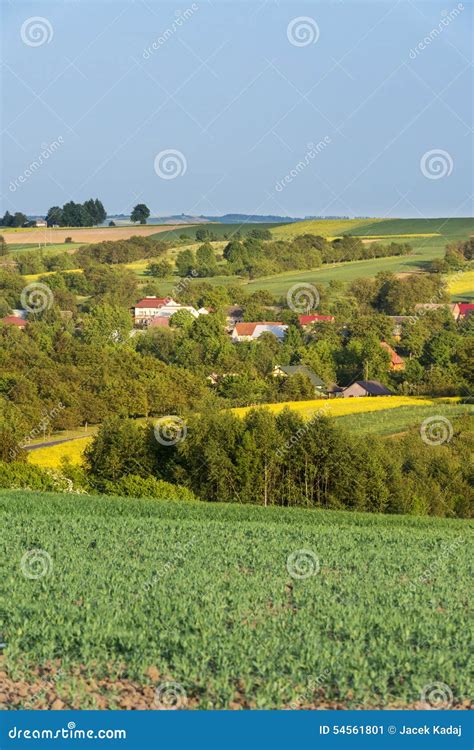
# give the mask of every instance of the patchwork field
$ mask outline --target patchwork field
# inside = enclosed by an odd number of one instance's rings
[[[2,591],[3,597],[0,669],[4,671],[2,700],[4,708],[164,708],[171,699],[178,708],[317,708],[422,707],[422,690],[440,681],[452,691],[454,707],[467,708],[471,661],[466,636],[473,569],[467,536],[473,525],[466,521],[328,511],[79,496],[0,491]]]
[[[317,415],[322,414],[335,417],[343,426],[352,431],[385,435],[396,434],[422,422],[426,418],[435,414],[451,418],[474,413],[474,406],[456,403],[454,398],[450,404],[448,399],[435,399],[394,396],[373,398],[297,401],[265,405],[261,408],[268,408],[276,414],[287,407],[298,412],[306,419],[310,419]],[[28,451],[28,462],[44,468],[59,468],[64,457],[75,465],[81,464],[83,451],[92,439],[92,435],[87,437],[77,436],[72,433],[50,437],[50,440],[71,437],[76,438],[65,442]],[[244,407],[231,410],[239,416],[243,416],[252,407]]]
[[[92,243],[110,240],[128,239],[132,236],[150,236],[180,228],[176,225],[137,225],[133,226],[99,227],[86,228],[82,227],[61,228],[20,228],[14,229],[6,228],[0,230],[8,244],[28,244],[63,243],[67,237],[71,237],[74,242],[79,244]]]
[[[163,227],[156,239],[164,239],[168,240],[177,239],[184,236],[188,237],[194,241],[196,230],[200,228],[209,230],[215,236],[219,238],[231,237],[235,233],[239,232],[244,236],[254,229],[274,229],[280,227],[293,225],[285,225],[274,223],[250,223],[248,222],[240,224],[230,223],[229,224],[214,222],[216,223],[203,223],[196,225],[185,225],[174,227]],[[300,221],[296,223],[300,226]]]

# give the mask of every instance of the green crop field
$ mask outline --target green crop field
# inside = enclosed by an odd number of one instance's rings
[[[337,417],[338,424],[349,430],[362,434],[391,435],[404,432],[413,427],[419,428],[423,421],[435,414],[451,420],[466,415],[474,416],[474,404],[443,404],[439,401],[434,410],[433,406],[410,406],[384,410]]]
[[[243,224],[234,223],[228,224],[215,222],[217,223],[202,223],[195,225],[188,225],[171,230],[162,231],[150,237],[157,240],[174,240],[178,239],[182,236],[195,240],[195,233],[200,228],[205,229],[220,239],[228,237],[239,231],[244,236],[254,229],[273,229],[284,225],[273,223],[241,223]]]
[[[232,708],[419,706],[423,688],[442,681],[452,693],[455,706],[466,702],[473,656],[466,637],[473,566],[467,539],[473,525],[468,521],[297,509],[285,509],[34,493],[2,490],[0,494],[2,587],[1,664],[13,705],[118,708],[154,707],[168,689],[179,697],[178,705],[190,708]]]

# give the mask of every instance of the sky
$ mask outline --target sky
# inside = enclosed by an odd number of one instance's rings
[[[180,3],[145,0],[78,0],[44,1],[2,0],[1,209],[43,216],[50,206],[99,196],[109,213],[128,213],[137,202],[147,203],[153,215],[238,213],[316,216],[448,217],[473,215],[473,132],[472,1],[330,0],[306,2],[275,0],[184,0]]]

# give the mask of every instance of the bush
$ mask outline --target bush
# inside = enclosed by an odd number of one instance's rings
[[[165,500],[192,501],[197,501],[198,499],[192,492],[186,488],[179,485],[174,485],[151,476],[146,478],[135,475],[127,475],[114,482],[109,481],[105,482],[105,493],[128,497],[147,497]]]
[[[30,464],[17,462],[9,463],[0,462],[0,487],[11,489],[23,489],[39,491],[74,492],[76,491],[71,480],[65,477],[61,474],[49,469],[44,469]]]

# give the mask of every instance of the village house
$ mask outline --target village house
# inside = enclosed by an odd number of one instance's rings
[[[390,360],[389,369],[392,371],[403,371],[405,368],[405,363],[403,358],[399,356],[395,350],[386,342],[382,340],[381,346],[390,356]]]
[[[139,301],[133,308],[133,312],[135,324],[141,326],[148,326],[156,318],[170,318],[172,315],[181,310],[186,310],[195,318],[202,314],[208,314],[208,310],[201,308],[197,310],[192,306],[182,305],[171,298],[148,297]]]
[[[271,322],[263,321],[261,322],[251,322],[237,323],[234,328],[232,334],[232,341],[237,342],[252,341],[258,339],[263,333],[270,333],[276,336],[279,341],[284,340],[288,326],[280,322]]]
[[[28,324],[27,320],[21,317],[15,315],[11,315],[1,318],[0,319],[0,323],[7,325],[16,327],[21,330],[24,330]]]
[[[358,397],[383,396],[391,396],[394,394],[378,381],[374,380],[362,380],[360,381],[356,381],[349,386],[344,388],[341,395],[345,398]]]
[[[420,303],[415,305],[415,312],[419,313],[424,310],[428,312],[428,311],[440,309],[448,309],[451,313],[456,321],[458,320],[460,313],[460,307],[458,303]]]
[[[321,380],[311,368],[305,365],[284,366],[276,365],[273,371],[273,377],[287,378],[299,374],[308,377],[314,389],[314,395],[317,397],[325,394],[326,388],[324,381]]]
[[[298,317],[300,325],[304,328],[309,327],[316,323],[326,322],[335,323],[335,318],[331,315],[318,315],[299,315]]]
[[[474,303],[459,303],[459,319],[463,319],[474,313]]]

